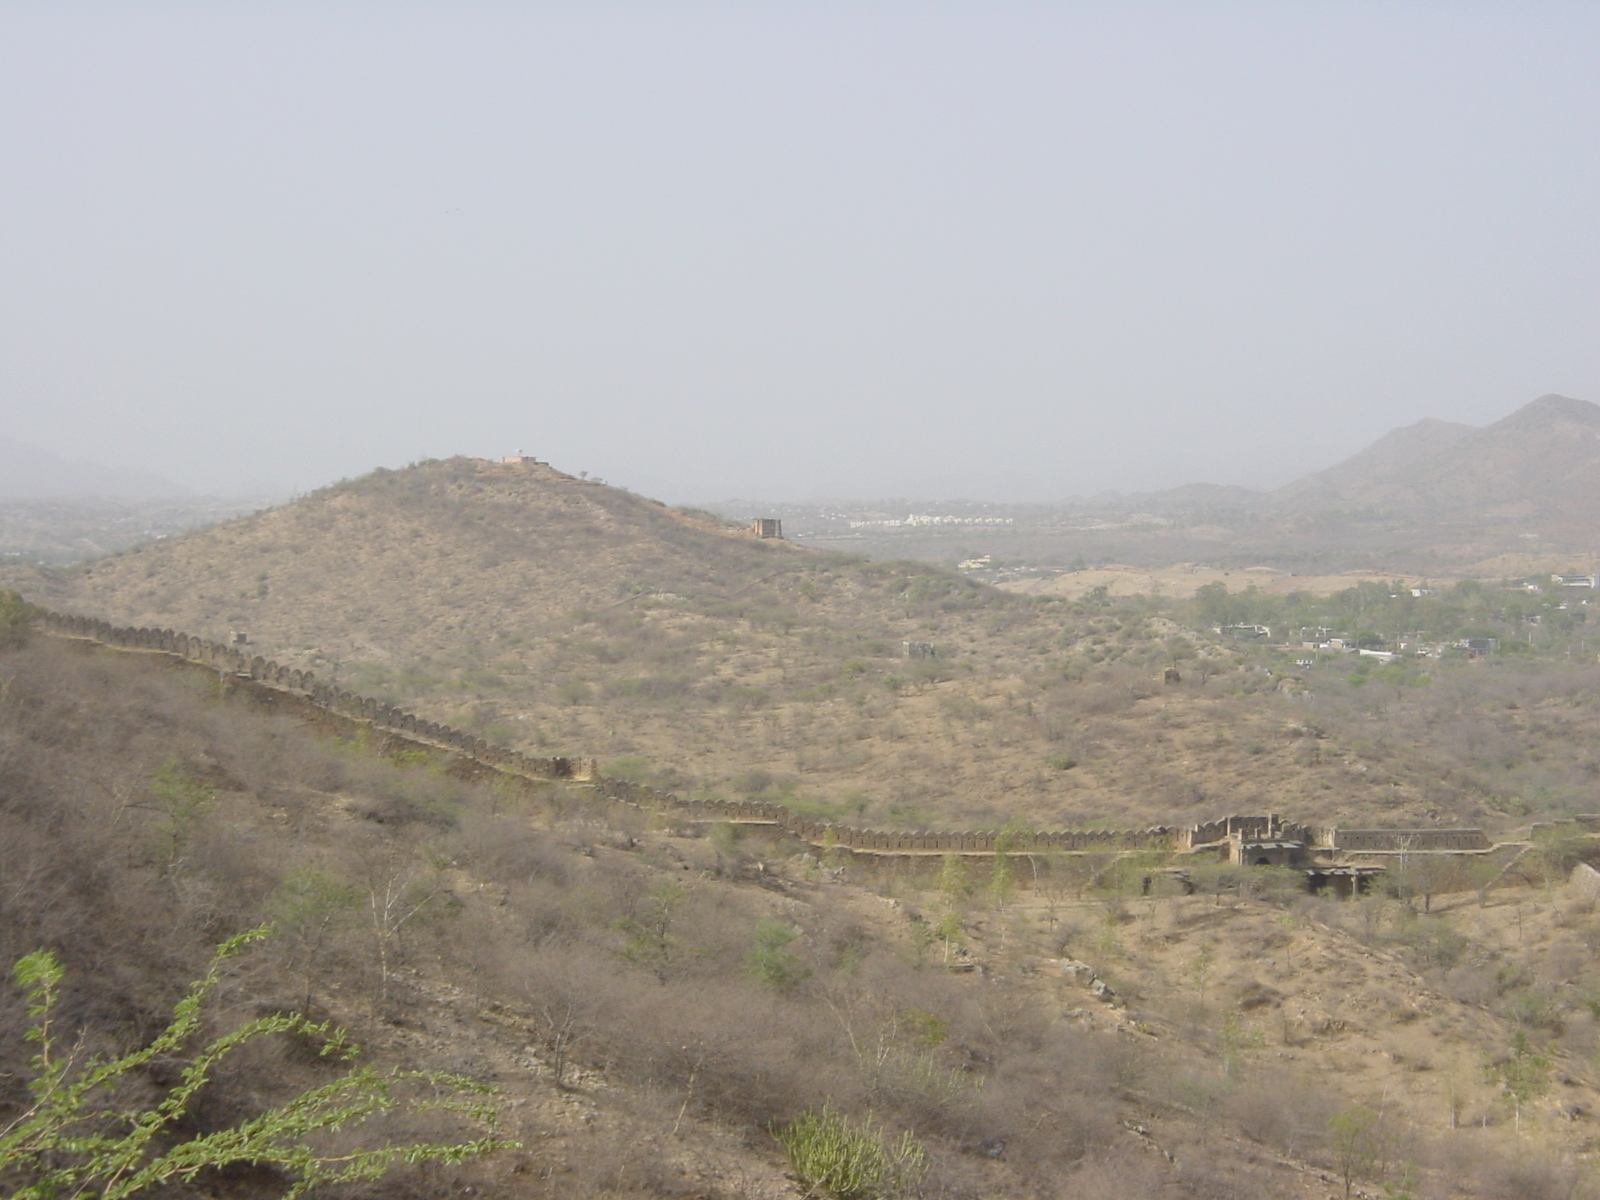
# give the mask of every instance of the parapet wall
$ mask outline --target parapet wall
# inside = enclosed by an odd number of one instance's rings
[[[164,629],[118,627],[103,621],[48,612],[38,617],[38,624],[51,633],[95,641],[113,647],[162,652],[272,687],[299,694],[321,708],[401,734],[460,751],[486,764],[537,778],[585,778],[592,765],[565,757],[538,757],[492,745],[470,733],[422,718],[379,700],[342,690],[318,680],[312,672],[288,668],[238,648]]]
[[[1365,830],[1336,829],[1332,832],[1332,848],[1342,851],[1378,851],[1400,853],[1411,851],[1460,851],[1489,849],[1491,844],[1481,829],[1369,829]]]
[[[1287,841],[1347,852],[1472,851],[1490,848],[1482,830],[1340,830],[1284,821],[1276,814],[1230,816],[1185,827],[1163,826],[1127,830],[999,831],[872,830],[807,818],[780,804],[756,801],[684,800],[669,792],[636,782],[600,776],[594,759],[533,756],[491,744],[477,736],[319,681],[312,672],[288,668],[239,648],[165,629],[119,627],[101,620],[42,611],[36,621],[43,630],[59,636],[84,639],[119,648],[164,653],[294,695],[319,708],[417,742],[447,748],[492,769],[537,779],[585,781],[606,797],[628,805],[674,811],[687,821],[769,825],[820,848],[837,848],[873,854],[1124,853],[1147,851],[1167,853],[1223,842],[1235,834],[1248,841]]]
[[[1009,853],[1064,851],[1122,853],[1141,850],[1170,851],[1179,830],[1164,826],[1133,830],[1027,832],[1017,833],[998,830],[969,831],[937,831],[875,830],[804,818],[783,805],[758,801],[684,800],[669,792],[638,783],[595,775],[590,780],[598,791],[609,798],[643,807],[670,808],[689,821],[772,825],[816,846],[882,853],[950,853],[993,854],[999,849]]]

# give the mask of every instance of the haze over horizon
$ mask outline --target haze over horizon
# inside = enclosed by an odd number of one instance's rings
[[[1341,460],[1392,428],[1427,417],[1485,426],[1545,393],[1600,400],[1600,164],[1600,8],[1583,4],[1365,5],[730,5],[292,5],[255,9],[17,4],[0,13],[0,178],[11,219],[0,226],[0,433],[60,456],[157,474],[204,493],[263,478],[297,490],[426,457],[523,451],[672,502],[894,495],[1036,501],[1203,481],[1268,488]]]

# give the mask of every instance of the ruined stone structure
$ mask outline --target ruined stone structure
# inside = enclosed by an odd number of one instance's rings
[[[754,537],[764,539],[783,539],[781,520],[774,518],[753,518],[750,531]]]
[[[770,827],[825,851],[846,851],[863,857],[1010,854],[1047,860],[1052,856],[1154,854],[1184,861],[1221,861],[1243,866],[1281,866],[1305,871],[1312,886],[1326,885],[1346,894],[1359,888],[1363,879],[1416,855],[1489,856],[1521,844],[1494,847],[1480,829],[1345,829],[1310,826],[1282,819],[1278,814],[1232,816],[1186,826],[1155,826],[1143,829],[1006,832],[998,831],[872,830],[802,817],[780,804],[755,801],[685,800],[665,790],[599,775],[594,759],[527,755],[318,680],[312,672],[283,667],[237,644],[225,645],[165,629],[117,627],[100,620],[45,611],[36,619],[39,628],[56,636],[88,640],[120,649],[161,653],[201,665],[257,687],[292,695],[314,707],[386,732],[388,737],[454,752],[490,770],[526,778],[580,781],[620,803],[670,814],[685,823],[727,823]],[[1600,834],[1600,815],[1574,818],[1574,827]]]

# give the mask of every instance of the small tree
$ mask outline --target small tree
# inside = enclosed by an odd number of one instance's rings
[[[1398,898],[1409,906],[1418,895],[1423,899],[1422,912],[1427,915],[1431,910],[1431,902],[1434,895],[1461,881],[1461,871],[1454,856],[1416,849],[1412,837],[1401,838],[1401,854],[1398,865],[1388,872]]]
[[[1522,1111],[1526,1104],[1544,1094],[1550,1086],[1552,1062],[1550,1055],[1532,1042],[1525,1030],[1518,1030],[1514,1036],[1509,1056],[1499,1061],[1487,1064],[1486,1073],[1491,1081],[1500,1084],[1511,1099],[1513,1106],[1515,1128],[1520,1136]]]
[[[628,960],[650,971],[660,983],[666,983],[676,956],[678,941],[673,931],[676,914],[686,898],[686,891],[675,881],[667,878],[651,890],[642,909],[621,922],[620,927],[627,937],[623,952]]]
[[[1012,860],[1012,852],[1031,841],[1032,833],[1013,819],[995,838],[987,891],[994,907],[1000,931],[1001,943],[1005,944],[1007,907],[1016,888],[1015,867]]]
[[[1354,1180],[1372,1174],[1382,1158],[1382,1118],[1377,1112],[1360,1105],[1351,1105],[1336,1112],[1329,1120],[1330,1147],[1342,1182],[1346,1200],[1350,1197]]]
[[[1194,888],[1212,896],[1216,905],[1220,906],[1225,895],[1236,896],[1249,870],[1227,861],[1202,862],[1185,866],[1186,877]]]
[[[13,974],[28,996],[29,1039],[39,1047],[32,1060],[31,1104],[0,1131],[0,1182],[12,1200],[51,1200],[65,1195],[117,1200],[173,1183],[186,1183],[213,1169],[244,1162],[274,1166],[293,1180],[284,1198],[297,1197],[324,1183],[376,1179],[399,1163],[452,1162],[512,1144],[494,1136],[498,1110],[488,1087],[460,1076],[424,1071],[381,1072],[359,1066],[231,1128],[189,1137],[184,1118],[222,1058],[264,1035],[283,1034],[311,1038],[328,1058],[349,1062],[355,1051],[329,1023],[313,1023],[297,1013],[259,1017],[197,1047],[205,1000],[216,988],[228,959],[269,932],[262,926],[223,942],[207,971],[176,1006],[168,1026],[144,1048],[116,1057],[83,1060],[55,1027],[55,1009],[64,970],[51,951],[39,950],[17,961]],[[338,1151],[320,1143],[323,1135],[355,1128],[385,1113],[449,1111],[484,1130],[483,1136],[455,1143],[417,1143]],[[148,1065],[165,1060],[185,1063],[164,1096],[148,1108],[130,1108],[116,1100],[121,1085],[148,1075]]]
[[[1463,881],[1475,891],[1479,909],[1487,907],[1489,891],[1504,873],[1504,864],[1488,856],[1471,860],[1460,867]]]
[[[1205,1000],[1206,984],[1210,969],[1215,959],[1215,945],[1207,941],[1201,947],[1191,965],[1191,972],[1194,978],[1199,1002],[1203,1004]]]
[[[154,770],[149,790],[152,801],[159,815],[154,824],[155,847],[164,871],[171,872],[181,865],[192,841],[195,829],[215,798],[215,793],[175,760],[166,760]]]
[[[965,861],[956,853],[946,853],[942,856],[939,883],[940,896],[947,911],[959,912],[971,895],[973,888]]]
[[[575,994],[569,992],[542,1003],[538,1010],[549,1048],[551,1072],[557,1089],[566,1089],[567,1065],[573,1051],[587,1033],[583,1023],[583,1001]]]
[[[963,936],[963,929],[958,915],[954,911],[944,913],[935,929],[935,933],[942,943],[943,951],[943,966],[949,969],[954,951],[959,947]]]
[[[311,868],[290,871],[268,902],[267,913],[279,935],[288,943],[291,958],[304,978],[306,988],[301,1010],[310,1012],[313,984],[324,950],[337,925],[356,910],[362,898],[358,891],[327,871]]]
[[[758,981],[781,992],[793,991],[812,974],[790,946],[800,935],[791,924],[770,918],[763,918],[757,922],[753,935],[752,946],[745,954],[745,965]]]
[[[380,970],[380,1000],[388,1002],[390,985],[404,930],[446,895],[439,864],[419,862],[397,864],[378,861],[370,866],[366,883],[366,905]]]
[[[41,610],[23,600],[20,594],[11,590],[0,589],[0,649],[20,645],[26,640],[30,625]]]

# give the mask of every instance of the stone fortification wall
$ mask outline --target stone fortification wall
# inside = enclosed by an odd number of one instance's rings
[[[1600,834],[1600,814],[1576,814],[1572,816],[1557,818],[1551,821],[1535,822],[1530,828],[1530,836],[1537,837],[1546,834],[1553,834],[1557,836]]]
[[[235,645],[227,645],[165,629],[118,627],[106,621],[45,611],[37,621],[47,632],[121,648],[161,652],[292,695],[321,709],[416,742],[451,749],[491,769],[536,779],[568,779],[588,782],[602,795],[625,805],[675,812],[688,821],[768,825],[820,848],[838,848],[872,854],[995,854],[999,848],[1015,854],[1169,852],[1222,842],[1236,834],[1250,841],[1290,841],[1348,852],[1487,849],[1490,844],[1480,830],[1339,830],[1283,821],[1277,814],[1230,816],[1185,827],[1158,826],[1124,830],[1068,830],[1004,834],[1000,831],[872,830],[807,818],[780,804],[746,800],[685,800],[670,792],[631,781],[600,776],[593,759],[533,756],[490,744],[479,737],[319,680],[312,672],[287,668]]]
[[[685,800],[672,793],[634,782],[595,776],[591,779],[598,792],[612,799],[646,808],[669,808],[689,821],[771,825],[815,846],[881,853],[954,853],[993,854],[1003,838],[1006,851],[1017,854],[1071,851],[1119,853],[1138,850],[1171,850],[1176,830],[1162,826],[1138,830],[1033,832],[1007,835],[1000,831],[937,831],[875,830],[804,818],[780,804],[756,801]]]
[[[287,668],[244,649],[164,629],[128,628],[97,619],[45,612],[37,620],[46,631],[120,648],[162,652],[271,687],[298,694],[319,708],[414,740],[452,749],[485,765],[515,774],[548,779],[572,779],[590,782],[603,796],[632,806],[672,810],[691,821],[771,825],[815,846],[882,853],[949,853],[994,854],[1003,831],[894,831],[872,830],[805,818],[778,804],[757,801],[683,800],[672,793],[635,782],[600,776],[592,760],[563,757],[538,757],[490,744],[481,738],[321,681],[312,672]],[[1011,853],[1170,850],[1180,830],[1160,826],[1133,830],[1031,832],[1007,837],[1005,845]],[[1243,827],[1268,819],[1235,817],[1222,824]]]
[[[313,704],[332,712],[416,739],[455,749],[489,765],[540,778],[581,778],[589,768],[587,763],[564,757],[538,757],[491,745],[472,734],[420,717],[373,698],[361,696],[320,681],[312,672],[287,668],[240,648],[162,629],[116,627],[105,621],[46,612],[37,621],[45,630],[64,636],[88,639],[114,647],[161,652],[278,689],[301,694]]]
[[[1180,832],[1177,848],[1185,849],[1222,842],[1237,834],[1247,841],[1296,841],[1309,843],[1314,832],[1310,827],[1300,823],[1284,821],[1276,813],[1263,815],[1235,815],[1197,824]]]
[[[1491,844],[1481,829],[1362,830],[1337,829],[1332,831],[1332,848],[1345,852],[1379,852],[1402,853],[1412,851],[1464,851],[1489,849]]]

